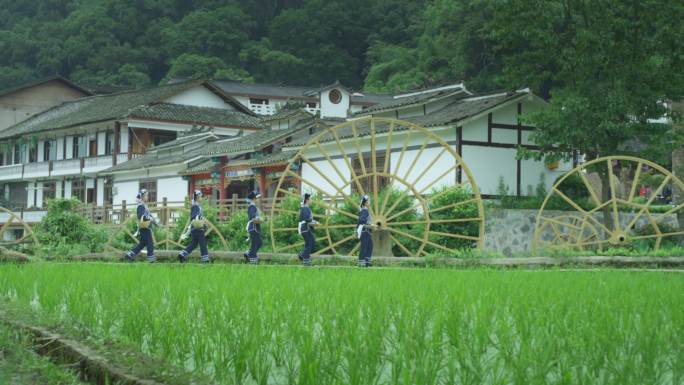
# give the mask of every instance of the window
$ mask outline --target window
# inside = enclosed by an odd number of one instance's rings
[[[89,140],[89,152],[87,156],[92,156],[90,157],[96,156],[98,155],[97,144],[97,138]]]
[[[21,144],[20,147],[20,162],[18,163],[27,163],[28,161],[29,156],[28,152],[29,152],[28,148],[28,144]]]
[[[81,201],[81,202],[85,202],[85,180],[81,179],[76,179],[71,181],[72,189],[72,197],[77,199]]]
[[[114,149],[114,133],[112,132],[108,132],[106,133],[105,142],[105,153],[106,155],[110,155],[113,153]]]
[[[250,98],[250,104],[268,105],[269,104],[269,100],[267,99],[254,98]]]
[[[0,152],[0,166],[4,166],[5,164],[5,154],[4,152]]]
[[[312,109],[316,109],[317,103],[315,102],[307,102],[306,105],[306,107]]]
[[[341,102],[342,98],[342,96],[341,92],[337,89],[332,89],[329,93],[329,98],[330,102],[334,104],[338,104]]]
[[[149,196],[147,201],[153,203],[157,202],[157,181],[155,180],[149,180],[147,181],[141,181],[139,185],[139,190],[143,189],[147,189]]]
[[[373,177],[369,176],[359,177],[359,182],[366,193],[373,190]],[[359,176],[363,175],[363,168],[361,167],[361,163],[358,156],[352,156],[352,162],[355,175]],[[373,165],[370,155],[364,155],[363,164],[367,175],[373,172]],[[385,156],[384,155],[376,155],[376,164],[375,171],[378,173],[382,173],[384,168]],[[380,190],[389,184],[389,178],[384,176],[376,175],[378,190]],[[352,182],[352,192],[358,194],[362,193],[358,189],[357,183]]]
[[[107,204],[112,205],[113,203],[113,188],[112,190],[113,185],[112,180],[108,178],[109,179],[105,179],[104,184],[104,202]]]
[[[37,145],[29,144],[28,147],[28,161],[29,163],[33,163],[38,161],[37,152]]]
[[[22,163],[20,145],[16,144],[15,146],[14,144],[13,163],[14,164],[18,164]]]
[[[56,140],[46,140],[44,143],[43,161],[47,161],[56,160],[56,156],[57,148]]]
[[[172,133],[166,132],[155,132],[153,133],[152,134],[152,141],[154,145],[154,146],[158,146],[176,139],[176,134],[171,132]]]
[[[82,158],[87,157],[88,147],[88,142],[87,137],[83,136],[73,136],[73,143],[72,158]]]

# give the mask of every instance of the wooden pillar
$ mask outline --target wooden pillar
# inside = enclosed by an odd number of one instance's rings
[[[122,200],[121,217],[121,222],[122,224],[125,220],[127,215],[126,200]]]
[[[226,199],[225,182],[225,164],[226,166],[225,158],[221,158],[220,169],[220,176],[219,178],[220,182],[219,195],[219,199],[222,201]]]
[[[161,214],[162,216],[162,225],[167,226],[169,217],[168,212],[168,204],[167,197],[163,197]]]
[[[259,191],[262,196],[262,198],[267,198],[266,183],[266,177],[265,170],[262,168],[259,173]]]

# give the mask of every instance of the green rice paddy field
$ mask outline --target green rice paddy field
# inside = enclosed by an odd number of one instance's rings
[[[436,270],[261,267],[227,265],[65,264],[38,263],[22,265],[0,265],[0,306],[33,316],[38,323],[70,330],[72,335],[102,344],[118,343],[213,383],[224,384],[684,384],[684,273],[605,270],[575,271]]]

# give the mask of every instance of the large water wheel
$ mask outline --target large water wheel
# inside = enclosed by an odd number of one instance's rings
[[[601,249],[607,247],[636,247],[658,249],[666,241],[676,242],[684,234],[676,218],[684,204],[674,205],[664,202],[665,191],[675,187],[684,189],[684,184],[668,170],[648,160],[625,156],[611,156],[596,159],[576,167],[567,173],[554,184],[537,215],[533,245],[534,249]]]
[[[14,212],[0,206],[0,216],[4,217],[4,221],[0,225],[0,248],[5,249],[11,249],[23,244],[30,244],[39,245],[39,242],[32,228],[20,217]],[[15,234],[10,234],[10,231],[14,231],[17,230],[21,230],[21,235],[15,238]]]
[[[316,220],[320,222],[316,229],[318,244],[314,254],[355,255],[360,247],[355,232],[359,207],[359,196],[367,195],[371,198],[370,210],[376,229],[373,234],[375,246],[375,255],[388,255],[423,256],[431,253],[452,254],[463,248],[482,247],[484,231],[484,209],[476,183],[471,173],[452,145],[424,127],[405,121],[383,118],[365,118],[345,122],[315,134],[299,148],[280,178],[273,197],[270,224],[271,242],[275,253],[295,253],[303,246],[303,240],[297,235],[298,203],[304,190],[310,192],[317,198],[313,203]]]

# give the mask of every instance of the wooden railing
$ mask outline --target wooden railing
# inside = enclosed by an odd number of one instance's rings
[[[121,204],[99,206],[90,204],[82,205],[79,212],[94,223],[101,224],[119,224],[124,222],[129,216],[134,215],[137,206],[135,202],[130,203],[124,200]],[[165,225],[175,222],[180,217],[181,211],[189,207],[189,201],[170,201],[163,197],[162,202],[148,203],[148,207],[159,223]],[[248,203],[244,198],[240,198],[235,194],[231,198],[220,200],[213,200],[209,201],[210,206],[218,209],[218,214],[215,222],[221,223],[227,221],[233,213],[247,209]],[[261,201],[259,209],[266,214],[270,214],[273,203],[271,199],[266,199]]]

